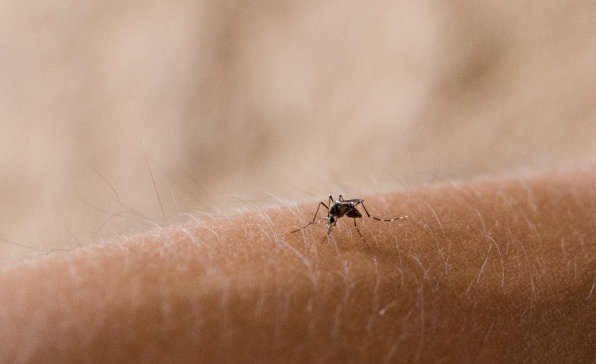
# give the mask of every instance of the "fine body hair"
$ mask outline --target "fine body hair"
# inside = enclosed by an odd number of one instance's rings
[[[169,226],[15,266],[0,273],[0,343],[0,361],[17,363],[126,361],[131,362],[316,362],[337,363],[360,362],[586,362],[596,357],[593,343],[596,285],[595,253],[596,173],[590,168],[535,174],[526,173],[456,182],[442,182],[412,191],[361,197],[374,216],[387,217],[406,213],[409,218],[390,222],[358,218],[358,227],[368,245],[358,235],[350,219],[340,219],[335,230],[323,242],[327,229],[324,222],[291,234],[311,220],[316,204],[292,205],[201,222]]]

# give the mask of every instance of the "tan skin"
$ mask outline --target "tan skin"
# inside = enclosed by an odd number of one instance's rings
[[[596,352],[596,173],[585,169],[538,175],[513,176],[453,183],[440,183],[408,193],[394,193],[379,197],[345,196],[363,198],[370,213],[385,219],[409,214],[409,218],[390,223],[358,218],[358,226],[370,248],[360,238],[350,218],[342,218],[328,240],[320,243],[327,230],[323,222],[294,234],[289,232],[311,221],[315,203],[293,208],[285,207],[148,232],[11,268],[0,274],[0,343],[0,362],[164,362],[187,363],[207,362],[362,363],[403,362],[593,362]]]

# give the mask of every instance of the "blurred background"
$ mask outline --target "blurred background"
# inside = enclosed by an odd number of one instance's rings
[[[175,1],[0,0],[0,263],[6,265],[35,253],[71,250],[117,234],[126,234],[168,223],[250,210],[252,206],[277,206],[285,202],[313,202],[332,193],[354,197],[400,189],[411,189],[438,179],[464,178],[527,168],[551,168],[572,163],[590,163],[596,159],[596,3],[591,0],[459,0],[440,2],[423,0],[371,1],[356,0],[274,1],[179,0]]]

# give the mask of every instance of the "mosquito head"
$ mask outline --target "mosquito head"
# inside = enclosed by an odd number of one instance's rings
[[[336,222],[336,218],[333,216],[329,216],[328,219],[329,224],[334,224]]]

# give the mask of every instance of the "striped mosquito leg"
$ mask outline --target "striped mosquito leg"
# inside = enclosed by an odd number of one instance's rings
[[[406,218],[409,216],[404,216],[391,219],[381,219],[374,216],[371,216],[362,202],[361,204],[365,211],[368,217],[371,218],[375,219],[375,220],[388,222],[397,220]]]
[[[370,249],[370,247],[359,230],[356,223],[356,219],[354,217],[353,221],[354,219],[354,225],[361,238],[365,244],[366,244],[369,249]]]
[[[316,224],[321,222],[324,220],[317,222],[315,222],[316,219],[321,205],[322,205],[326,208],[329,209],[327,205],[322,202],[320,202],[318,206],[312,221],[303,227],[302,228],[291,231],[290,233],[294,233],[304,229],[309,226],[313,224]]]
[[[388,222],[397,220],[406,218],[409,216],[404,216],[392,219],[381,219],[373,216],[369,216],[372,218],[379,221],[383,221]]]

